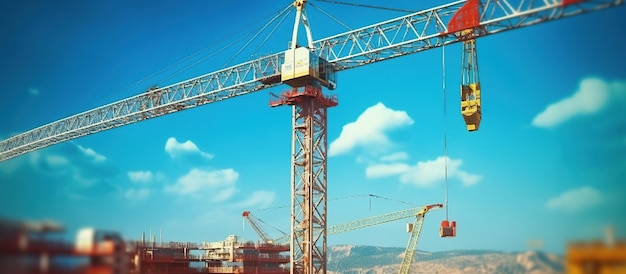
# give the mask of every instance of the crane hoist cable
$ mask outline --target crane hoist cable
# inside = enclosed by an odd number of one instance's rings
[[[445,57],[445,45],[442,45],[442,89],[444,125],[443,143],[444,155],[444,190],[445,220],[442,221],[440,229],[440,237],[456,237],[456,221],[449,222],[448,195],[449,191],[448,174],[448,165],[447,142],[447,109],[446,90]]]
[[[324,0],[316,0],[316,1],[329,3],[336,4],[351,6],[369,8],[382,10],[395,11],[399,12],[412,13],[417,12],[415,11],[396,8],[392,8],[379,6],[367,5],[363,4],[351,3],[338,1]]]
[[[351,199],[358,198],[370,198],[370,202],[372,197],[373,198],[374,198],[396,202],[413,206],[415,206],[418,204],[409,202],[382,196],[373,194],[362,194],[360,195],[354,195],[328,199],[328,201],[334,201]],[[279,209],[288,208],[291,206],[289,205],[280,205],[274,207],[264,208],[253,210],[256,212],[271,210]]]
[[[259,50],[271,36],[282,23],[288,16],[290,14],[287,12],[283,12],[283,15],[279,22],[278,22],[270,32],[263,40],[252,53],[252,55],[256,54]],[[284,10],[288,10],[288,8]]]
[[[444,199],[445,211],[445,219],[448,220],[448,189],[449,191],[448,182],[448,168],[447,161],[448,163],[447,148],[447,119],[446,96],[446,90],[445,57],[445,45],[442,45],[442,92],[443,102],[444,134],[443,138],[444,156],[444,181],[445,195]]]
[[[173,73],[160,80],[158,83],[161,84],[165,83],[169,80],[178,75],[186,71],[192,67],[208,59],[217,55],[226,49],[227,49],[249,36],[249,34],[253,32],[254,31],[250,30],[245,31],[237,31],[238,35],[230,36],[235,38],[218,49],[211,52],[205,56],[188,65]],[[230,39],[225,38],[210,44],[204,48],[195,52],[165,68],[139,81],[142,81],[148,78],[151,78],[154,74],[158,74],[179,64],[183,62],[216,45],[228,40]],[[288,10],[291,5],[290,5],[285,8],[282,8],[274,18],[284,13]],[[270,17],[266,16],[265,18]]]
[[[208,45],[203,48],[196,51],[148,75],[116,91],[108,93],[107,96],[101,99],[94,100],[95,103],[108,99],[115,95],[126,91],[136,86],[169,70],[186,62],[199,55],[203,52],[207,51],[230,39],[226,37],[208,44]],[[161,85],[169,80],[201,62],[214,56],[215,56],[224,50],[231,47],[234,44],[249,36],[247,35],[252,31],[237,31],[239,37],[227,43],[220,48],[211,52],[205,56],[185,67],[168,75],[163,78],[156,81],[156,86]],[[280,9],[279,14],[285,13],[291,5],[291,4],[287,6],[287,8]],[[238,37],[236,36],[230,36],[233,37]]]
[[[252,37],[224,64],[224,68],[232,61],[258,36],[272,23],[278,18],[286,13],[291,9],[293,5],[290,4],[259,29]]]
[[[314,3],[309,3],[309,5],[315,8],[322,13],[339,24],[351,31],[354,30],[348,26],[344,23],[338,19],[334,17],[316,5],[312,4]]]

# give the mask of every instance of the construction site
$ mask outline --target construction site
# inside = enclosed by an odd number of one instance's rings
[[[448,170],[446,138],[444,133],[445,179],[445,198],[438,202],[334,225],[327,224],[328,190],[327,174],[328,142],[327,129],[328,109],[340,106],[338,96],[326,94],[338,87],[337,72],[456,43],[462,44],[461,81],[456,89],[461,101],[453,107],[459,112],[468,134],[478,131],[483,117],[477,51],[477,38],[524,27],[621,6],[623,0],[567,0],[526,2],[511,0],[480,0],[455,1],[325,38],[314,40],[310,26],[316,23],[306,12],[309,0],[295,0],[283,12],[295,11],[292,36],[283,38],[290,43],[287,49],[178,83],[160,87],[155,86],[129,98],[89,110],[10,137],[0,142],[0,161],[5,161],[23,154],[88,135],[275,87],[285,85],[288,89],[279,94],[270,94],[269,107],[288,107],[292,109],[291,131],[292,137],[290,173],[290,198],[289,233],[279,238],[270,237],[259,220],[248,210],[240,215],[259,237],[255,240],[245,240],[233,234],[215,242],[164,242],[151,232],[143,234],[140,239],[125,239],[116,231],[102,231],[96,228],[82,228],[69,242],[63,235],[66,231],[62,224],[49,221],[0,220],[0,273],[93,274],[173,274],[206,273],[327,274],[328,236],[410,218],[406,228],[408,238],[403,254],[398,260],[398,274],[414,273],[411,266],[417,259],[418,243],[427,214],[432,210],[445,211],[445,219],[427,221],[438,224],[437,236],[454,241],[457,234],[457,223],[448,213]],[[626,273],[626,242],[612,239],[605,242],[573,243],[566,248],[566,273]],[[299,44],[299,37],[304,37],[307,43]]]

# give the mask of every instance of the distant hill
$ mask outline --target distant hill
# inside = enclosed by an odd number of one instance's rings
[[[417,251],[416,259],[412,265],[412,273],[497,273],[508,274],[527,273],[534,274],[563,273],[563,257],[559,255],[533,251],[525,252],[509,252],[474,250],[430,252]],[[329,274],[392,274],[398,272],[404,248],[390,247],[339,245],[330,247],[327,256],[327,269]]]

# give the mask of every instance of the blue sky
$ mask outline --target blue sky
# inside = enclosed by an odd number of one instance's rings
[[[457,44],[446,47],[447,118],[443,116],[441,48],[345,71],[338,74],[339,106],[329,110],[329,224],[334,224],[420,205],[443,202],[443,134],[447,131],[449,180],[449,218],[458,222],[458,238],[439,239],[437,226],[445,217],[444,210],[430,212],[426,220],[418,249],[433,251],[463,249],[527,250],[529,241],[542,241],[544,251],[563,252],[566,243],[573,239],[602,238],[606,225],[613,225],[618,235],[626,238],[626,185],[626,66],[624,6],[480,38],[477,42],[483,100],[483,118],[479,132],[467,133],[458,108],[462,48]],[[259,239],[247,225],[243,229],[241,211],[250,210],[261,220],[286,232],[289,228],[290,109],[268,107],[269,92],[282,92],[284,86],[76,139],[0,162],[0,217],[35,220],[52,219],[65,224],[71,235],[78,227],[89,226],[120,231],[128,239],[138,239],[142,232],[162,230],[164,241],[218,241],[233,233],[251,240]],[[234,58],[239,49],[266,22],[290,1],[249,2],[244,5],[210,1],[188,1],[181,5],[165,1],[64,1],[60,2],[24,1],[0,4],[3,41],[0,45],[0,67],[4,99],[0,101],[0,137],[7,137],[67,116],[146,91],[149,86],[170,84],[263,55],[284,50],[291,36],[293,12],[263,44],[266,31]],[[402,221],[330,237],[329,244],[405,246],[408,238]],[[353,29],[400,15],[400,13],[312,2]],[[314,40],[347,30],[316,9],[308,7]],[[442,4],[438,2],[385,1],[386,6],[418,10]],[[239,42],[216,53],[219,48],[239,38]],[[281,233],[268,226],[265,230],[277,237]],[[382,196],[390,200],[361,197],[370,194]]]

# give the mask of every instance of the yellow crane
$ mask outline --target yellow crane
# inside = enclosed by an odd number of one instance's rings
[[[366,218],[327,227],[327,235],[332,235],[372,226],[407,218],[416,217],[413,223],[408,224],[407,228],[410,235],[401,264],[399,272],[401,274],[409,273],[410,268],[413,261],[418,242],[426,213],[433,209],[440,209],[444,207],[443,204],[431,204],[425,206],[407,209]],[[285,245],[289,243],[289,234],[273,239],[263,230],[261,225],[259,224],[260,220],[255,217],[248,211],[244,211],[242,215],[244,219],[246,219],[250,225],[265,243],[281,244]]]
[[[399,271],[400,274],[408,274],[412,263],[414,259],[415,252],[417,248],[419,236],[420,236],[426,213],[433,209],[443,208],[443,204],[430,204],[432,205],[423,206],[415,215],[415,220],[413,224],[408,225],[407,229],[410,235],[405,251]]]

